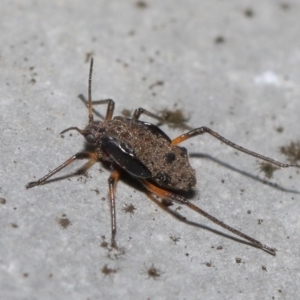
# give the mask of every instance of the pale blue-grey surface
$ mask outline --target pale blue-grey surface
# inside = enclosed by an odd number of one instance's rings
[[[116,102],[116,114],[142,106],[154,112],[177,105],[190,117],[189,125],[193,127],[206,125],[239,144],[282,161],[287,160],[279,151],[279,147],[299,138],[300,94],[300,8],[299,1],[203,1],[189,0],[136,2],[132,0],[89,1],[9,1],[2,1],[0,12],[1,145],[0,198],[6,199],[6,204],[0,204],[0,299],[296,299],[299,295],[299,256],[300,174],[295,168],[276,171],[272,179],[266,181],[280,187],[264,184],[265,176],[259,170],[258,161],[226,146],[209,136],[198,137],[184,143],[192,154],[191,163],[197,171],[198,186],[193,202],[223,221],[278,250],[277,256],[273,257],[257,249],[203,229],[182,223],[160,209],[141,191],[120,180],[117,189],[117,241],[126,249],[125,254],[117,259],[100,244],[110,239],[110,219],[107,180],[110,172],[98,164],[89,171],[89,178],[73,178],[26,190],[25,184],[40,177],[83,148],[83,139],[75,131],[60,138],[59,132],[70,126],[84,127],[88,121],[87,110],[77,96],[81,93],[86,95],[88,71],[87,54],[92,52],[95,60],[93,83],[93,99],[113,98]],[[186,208],[178,211],[192,221],[226,233],[217,226]],[[148,278],[147,270],[153,265],[161,271],[160,278]],[[65,230],[58,223],[63,214],[72,222]],[[126,203],[137,207],[132,217],[123,210]],[[164,130],[173,138],[183,132],[163,126]],[[105,265],[117,271],[106,276],[102,271]],[[60,175],[73,171],[82,164],[76,163]],[[165,83],[150,88],[157,80]],[[176,244],[170,237],[180,237]],[[96,107],[103,114],[105,107]]]

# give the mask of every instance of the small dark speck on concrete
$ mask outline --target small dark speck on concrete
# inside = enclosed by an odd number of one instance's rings
[[[263,219],[258,219],[258,224],[260,225],[261,223],[262,225]]]
[[[280,152],[285,155],[290,163],[295,163],[300,160],[300,141],[293,142],[293,140],[289,145],[280,147]]]
[[[217,36],[214,41],[216,45],[217,44],[220,44],[225,43],[225,38],[222,36]]]
[[[161,81],[159,80],[155,82],[149,86],[149,89],[152,89],[157,86],[163,86],[164,85],[164,81]]]
[[[136,30],[130,30],[128,33],[129,36],[134,36],[136,32],[134,31]]]
[[[62,217],[58,218],[58,222],[61,227],[65,229],[71,225],[72,224],[70,220],[67,218],[65,214],[63,214]]]
[[[106,241],[102,241],[100,245],[102,248],[108,248],[108,243]]]
[[[211,261],[209,262],[204,263],[204,265],[206,265],[208,267],[212,267],[212,262]]]
[[[110,268],[106,265],[108,264],[105,264],[102,269],[101,272],[105,275],[110,275],[114,273],[117,273],[117,268]]]
[[[5,203],[6,205],[6,199],[4,198],[0,198],[0,203],[4,205]]]
[[[272,164],[268,162],[260,162],[259,165],[260,171],[263,172],[264,172],[266,178],[271,179],[273,177],[273,173],[280,168],[276,167]]]
[[[163,123],[167,124],[169,127],[175,129],[175,128],[182,129],[190,130],[193,128],[185,124],[188,122],[189,118],[190,117],[185,116],[184,112],[180,109],[176,109],[172,110],[168,109],[163,109],[159,111],[158,110],[158,114],[164,121]]]
[[[282,10],[289,10],[290,8],[290,4],[286,3],[281,3],[280,6]]]
[[[99,245],[103,248],[108,248],[109,245],[108,242],[105,241],[105,236],[101,236],[102,240],[101,244]]]
[[[11,223],[12,228],[18,228],[19,226],[17,224],[13,223]]]
[[[180,237],[172,235],[171,234],[170,239],[176,244],[178,244],[176,243],[180,241]]]
[[[262,266],[262,269],[263,271],[267,271],[267,268],[264,266]]]
[[[124,204],[124,207],[122,209],[125,213],[129,213],[131,217],[133,215],[136,209],[136,207],[132,204]]]
[[[251,8],[247,8],[246,10],[245,8],[244,14],[246,17],[251,18],[254,16],[254,13],[252,9]]]
[[[237,257],[236,256],[235,260],[237,264],[240,264],[242,261],[242,259]]]
[[[148,3],[144,1],[138,1],[135,3],[136,7],[143,9],[147,8],[148,7]]]
[[[152,264],[150,268],[147,269],[145,273],[148,275],[148,278],[153,278],[155,280],[160,277],[163,273],[164,272],[162,272],[153,265],[155,264]]]

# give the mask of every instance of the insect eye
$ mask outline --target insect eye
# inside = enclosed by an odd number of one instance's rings
[[[90,133],[89,134],[85,136],[86,140],[90,143],[94,143],[95,139],[94,135]]]

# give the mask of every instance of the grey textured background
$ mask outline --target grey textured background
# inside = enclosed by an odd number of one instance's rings
[[[130,184],[120,181],[117,188],[117,203],[118,241],[127,251],[119,258],[101,246],[101,242],[110,240],[110,219],[107,180],[110,173],[98,164],[89,171],[89,178],[73,178],[26,190],[25,184],[40,177],[83,148],[83,138],[76,133],[61,138],[59,132],[70,126],[84,127],[87,122],[87,110],[77,97],[79,93],[87,94],[88,64],[85,60],[87,53],[93,52],[95,60],[93,88],[93,99],[112,98],[116,101],[116,114],[142,106],[154,112],[177,104],[190,117],[189,125],[195,127],[206,125],[233,141],[258,152],[283,161],[287,159],[279,153],[279,147],[299,138],[300,94],[300,1],[219,1],[180,0],[172,1],[146,0],[146,6],[130,0],[98,1],[33,1],[2,1],[0,10],[1,154],[0,197],[6,199],[6,204],[0,204],[0,299],[296,299],[299,295],[299,228],[300,202],[299,172],[295,169],[276,171],[272,179],[266,180],[255,159],[235,151],[209,136],[203,136],[183,143],[193,155],[190,162],[197,171],[197,191],[192,201],[223,221],[278,250],[277,256],[273,257],[257,249],[196,226],[190,226],[178,221],[151,202],[143,192]],[[179,212],[198,224],[226,233],[207,220],[183,207]],[[159,278],[148,278],[147,270],[152,264],[162,272]],[[57,222],[64,213],[72,224],[64,230]],[[132,204],[137,208],[131,217],[122,210],[125,204]],[[183,132],[163,126],[164,130],[173,138]],[[101,270],[105,265],[117,272],[106,276]],[[69,174],[82,164],[77,163],[60,174]],[[163,81],[165,85],[148,88],[157,81]],[[181,238],[176,245],[169,236]],[[277,131],[278,126],[284,128],[282,133]],[[98,107],[103,114],[105,107]]]

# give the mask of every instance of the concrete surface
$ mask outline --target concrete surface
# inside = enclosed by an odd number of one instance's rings
[[[93,89],[93,99],[113,98],[116,102],[116,114],[141,106],[155,112],[167,108],[174,109],[175,104],[190,118],[188,124],[193,127],[206,125],[239,144],[281,161],[287,161],[278,148],[299,139],[300,93],[300,1],[218,1],[128,1],[119,0],[111,1],[25,1],[2,1],[0,13],[1,142],[0,217],[0,299],[296,299],[299,295],[300,194],[299,171],[293,168],[276,171],[270,180],[259,169],[258,160],[235,151],[209,136],[198,137],[183,143],[192,154],[191,163],[197,172],[197,190],[191,201],[235,228],[278,250],[276,258],[253,247],[197,226],[191,226],[177,220],[154,204],[139,187],[130,182],[120,181],[117,188],[117,240],[126,252],[109,251],[104,244],[110,240],[110,219],[107,180],[110,172],[99,163],[90,169],[88,178],[74,177],[28,190],[24,188],[28,182],[39,178],[84,147],[83,138],[75,132],[66,133],[63,139],[58,133],[70,126],[84,127],[87,123],[87,110],[76,95],[87,94],[88,54],[92,52],[95,59]],[[178,212],[197,224],[233,236],[199,215],[183,207]],[[184,131],[166,126],[161,127],[173,138]],[[62,172],[61,176],[71,173],[81,166],[80,161]],[[125,213],[124,208],[131,204],[136,208],[133,214]],[[158,270],[155,278],[147,273],[150,268]],[[96,109],[104,115],[106,109],[100,106]],[[163,80],[163,85],[152,85]]]

